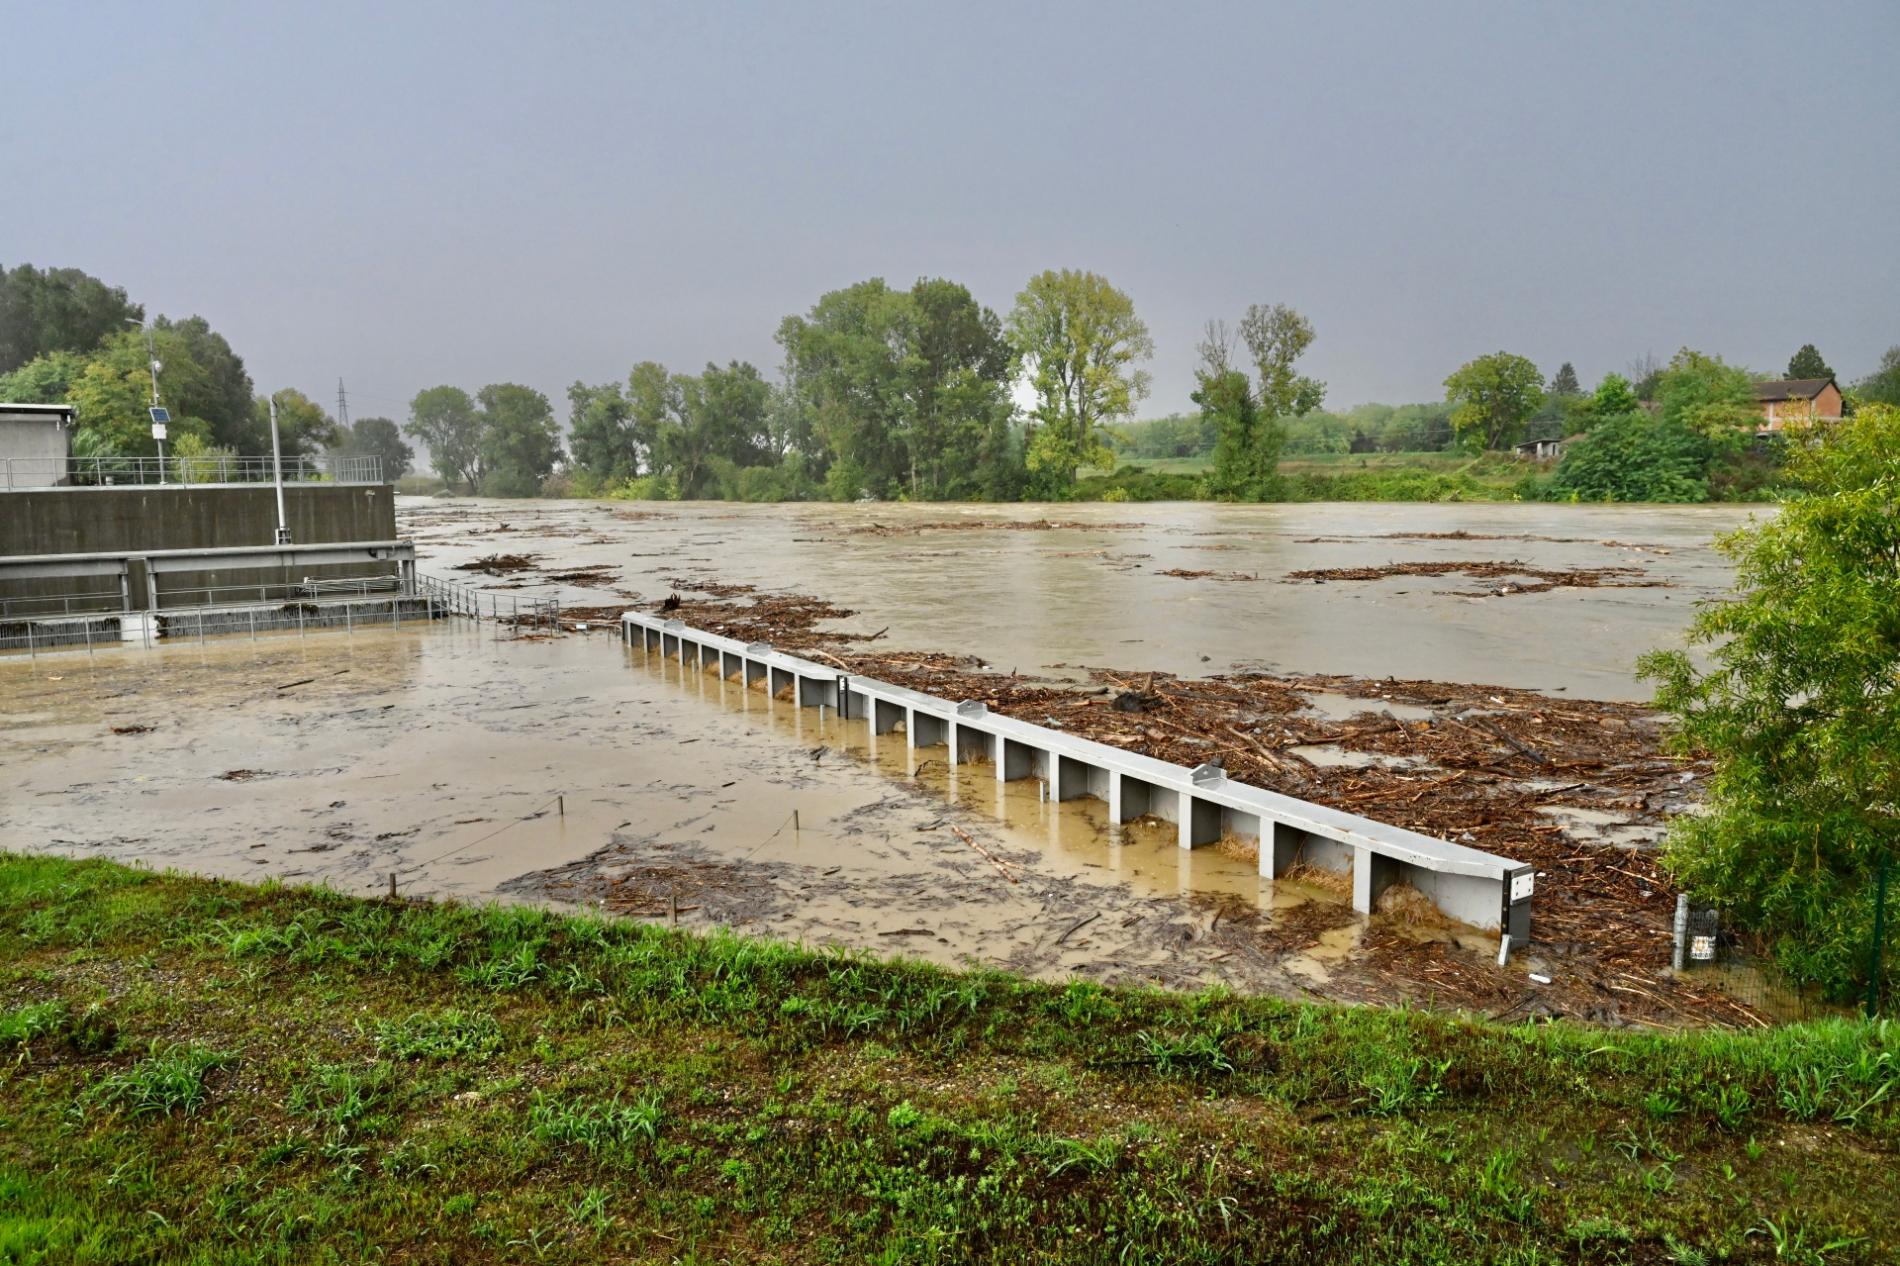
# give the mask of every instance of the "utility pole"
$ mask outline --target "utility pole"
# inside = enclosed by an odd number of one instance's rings
[[[169,414],[161,405],[158,375],[161,365],[156,355],[154,334],[150,325],[141,318],[125,317],[124,321],[140,326],[144,331],[148,349],[148,364],[151,380],[151,393],[149,411],[152,435],[157,444],[158,462],[158,482],[161,486],[165,483],[164,456],[164,442],[167,437]]]
[[[346,393],[343,379],[339,376],[337,397],[338,403],[337,419],[345,441],[347,443],[350,426]]]
[[[275,544],[279,546],[290,545],[291,538],[286,519],[277,405],[274,392],[269,398],[269,412],[273,453],[273,464],[278,524],[276,534]]]

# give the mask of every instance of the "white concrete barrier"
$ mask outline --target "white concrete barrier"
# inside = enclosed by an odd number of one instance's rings
[[[1528,943],[1534,868],[1509,859],[1228,779],[1217,765],[1187,768],[992,712],[981,701],[954,702],[775,651],[767,643],[745,643],[658,616],[629,612],[622,617],[625,642],[747,685],[763,680],[774,696],[789,686],[798,706],[828,706],[844,717],[863,719],[881,736],[902,725],[911,748],[943,745],[950,764],[991,763],[999,780],[1038,777],[1057,800],[1090,796],[1104,800],[1116,824],[1148,815],[1176,824],[1180,848],[1193,848],[1231,835],[1258,842],[1260,874],[1273,879],[1301,863],[1351,875],[1354,910],[1370,913],[1383,890],[1398,881],[1413,885],[1447,915],[1478,928],[1506,930],[1516,946]]]

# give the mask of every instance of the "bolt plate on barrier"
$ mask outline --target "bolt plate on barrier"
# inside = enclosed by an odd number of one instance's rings
[[[1510,884],[1510,899],[1513,903],[1530,899],[1533,894],[1535,876],[1533,871],[1512,876]]]

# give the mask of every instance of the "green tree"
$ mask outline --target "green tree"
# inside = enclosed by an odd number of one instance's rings
[[[106,337],[68,387],[67,402],[75,406],[79,428],[95,432],[118,453],[128,456],[154,456],[157,448],[150,435],[151,374],[145,334],[128,327]],[[160,402],[171,412],[170,434],[174,439],[192,434],[210,443],[213,429],[202,412],[217,396],[211,377],[193,358],[185,341],[175,330],[154,330],[153,340],[162,369],[160,376]]]
[[[167,400],[209,424],[214,444],[239,453],[266,454],[270,451],[268,430],[257,430],[254,406],[255,386],[243,363],[223,336],[213,331],[204,317],[192,316],[176,322],[162,316],[153,321],[154,338],[166,367],[161,384]],[[170,381],[176,360],[182,353],[198,368],[200,386],[188,398],[182,390],[175,391]],[[136,331],[127,336],[137,338]]]
[[[380,458],[383,479],[392,483],[402,478],[413,468],[414,449],[403,441],[399,427],[393,420],[372,416],[357,419],[343,437],[339,451],[349,455],[372,456]]]
[[[1855,383],[1854,394],[1858,401],[1864,403],[1877,403],[1900,406],[1900,344],[1886,349],[1875,372]]]
[[[1153,343],[1130,298],[1094,273],[1065,270],[1040,272],[1020,292],[1006,324],[1007,334],[1036,394],[1035,427],[1024,456],[1037,494],[1061,499],[1071,493],[1080,464],[1107,464],[1113,457],[1102,437],[1103,426],[1132,416],[1137,403],[1148,394],[1149,375],[1136,364],[1153,356]]]
[[[772,391],[753,365],[734,360],[723,368],[710,362],[699,376],[673,375],[661,385],[636,366],[635,412],[656,424],[653,470],[669,479],[681,499],[715,499],[739,495],[739,470],[764,463],[770,451],[769,418]]]
[[[828,460],[850,459],[861,473],[861,481],[882,496],[913,477],[910,442],[917,404],[912,392],[913,367],[908,363],[917,338],[918,312],[910,294],[893,290],[880,278],[873,278],[823,295],[805,316],[789,316],[781,324],[776,337],[785,352],[787,387],[818,452]]]
[[[1706,438],[1680,423],[1648,415],[1639,409],[1602,419],[1587,435],[1568,444],[1551,482],[1550,494],[1553,498],[1613,502],[1702,502],[1709,498],[1708,474],[1712,447]]]
[[[1564,361],[1550,381],[1549,394],[1554,397],[1573,397],[1581,394],[1581,386],[1572,362]]]
[[[89,353],[107,337],[124,331],[127,320],[143,320],[143,307],[130,302],[124,290],[109,285],[75,268],[40,269],[26,263],[8,270],[0,266],[0,374],[7,374],[35,359],[56,352]]]
[[[1607,373],[1595,389],[1589,405],[1589,412],[1592,417],[1599,420],[1618,417],[1638,411],[1640,404],[1627,379],[1615,373]]]
[[[1009,389],[1014,357],[997,314],[976,302],[966,287],[944,279],[920,279],[908,292],[913,311],[912,339],[904,354],[910,407],[905,429],[911,495],[931,498],[966,495],[1009,475],[993,466],[999,460],[1007,461],[1009,446],[996,447],[1000,431],[1007,432],[1015,410]]]
[[[632,408],[622,384],[615,382],[592,387],[578,381],[569,387],[569,442],[575,466],[601,479],[617,483],[639,475],[642,446],[635,432]]]
[[[1294,366],[1316,339],[1312,324],[1286,304],[1265,305],[1251,304],[1240,322],[1240,336],[1255,364],[1258,377],[1255,392],[1256,403],[1263,416],[1270,420],[1301,416],[1320,406],[1324,398],[1326,384],[1298,374]]]
[[[1526,420],[1539,408],[1544,399],[1542,375],[1529,359],[1502,351],[1473,359],[1445,380],[1448,402],[1455,406],[1450,418],[1457,437],[1468,446],[1480,450],[1495,450],[1510,447],[1521,438]]]
[[[1744,368],[1728,365],[1721,358],[1685,348],[1679,350],[1659,376],[1655,394],[1661,418],[1687,426],[1709,438],[1721,454],[1731,455],[1742,450],[1760,420],[1760,409],[1754,397],[1754,376]]]
[[[87,362],[83,354],[62,350],[43,354],[7,374],[0,375],[0,401],[23,403],[67,403],[71,385],[83,371]]]
[[[545,394],[519,384],[503,383],[484,386],[476,395],[481,425],[479,448],[483,471],[481,489],[488,495],[516,497],[535,496],[561,457],[560,432],[550,404]]]
[[[1813,343],[1806,343],[1791,357],[1786,375],[1790,379],[1834,379],[1834,372],[1827,364]]]
[[[1665,861],[1692,894],[1729,909],[1775,939],[1777,959],[1799,980],[1818,982],[1839,997],[1865,982],[1876,865],[1900,851],[1900,696],[1900,409],[1875,404],[1792,451],[1788,470],[1798,489],[1776,516],[1720,540],[1719,548],[1737,564],[1736,595],[1701,609],[1688,636],[1709,667],[1682,651],[1653,652],[1638,667],[1658,687],[1657,704],[1676,718],[1675,742],[1684,751],[1707,751],[1716,761],[1701,812],[1677,816],[1667,838]],[[1886,966],[1889,984],[1900,971],[1891,955]]]
[[[1200,349],[1201,359],[1193,400],[1201,406],[1203,421],[1217,433],[1207,485],[1210,494],[1223,499],[1260,500],[1279,495],[1278,465],[1289,419],[1301,419],[1317,408],[1324,396],[1324,384],[1297,373],[1296,363],[1315,339],[1312,324],[1287,305],[1250,305],[1240,324],[1239,335],[1256,367],[1256,380],[1232,365],[1232,340],[1223,321],[1209,321]],[[1301,426],[1302,441],[1321,443],[1326,428]],[[1343,421],[1333,418],[1339,438],[1349,445]]]
[[[627,424],[634,448],[649,472],[664,470],[671,460],[670,436],[681,424],[683,405],[679,383],[684,380],[670,374],[664,365],[650,360],[636,363],[629,373],[626,393],[629,415]]]
[[[1217,498],[1238,500],[1261,500],[1277,491],[1278,439],[1262,442],[1271,422],[1264,418],[1247,373],[1213,363],[1206,364],[1197,375],[1198,387],[1191,397],[1218,429],[1212,467],[1206,477],[1207,491]]]
[[[482,418],[469,394],[458,387],[443,385],[419,391],[410,403],[410,418],[403,430],[427,446],[433,467],[445,483],[473,492],[480,488],[484,471],[481,449]]]

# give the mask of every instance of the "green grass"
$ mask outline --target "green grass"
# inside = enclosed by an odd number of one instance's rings
[[[1279,466],[1286,501],[1508,501],[1529,494],[1539,468],[1498,453],[1477,455],[1455,450],[1448,452],[1285,455]],[[1207,496],[1201,479],[1211,467],[1211,454],[1187,458],[1129,459],[1114,471],[1084,470],[1077,486],[1077,498],[1134,500],[1199,499]]]
[[[318,891],[236,885],[0,853],[0,1263],[955,1261],[1425,1263],[1883,1262],[1900,1253],[1900,1024],[1838,1021],[1761,1032],[1633,1033],[1198,993],[1062,985],[528,910],[388,905]]]

